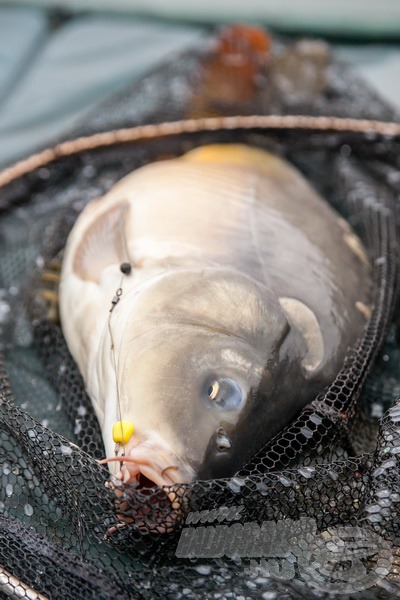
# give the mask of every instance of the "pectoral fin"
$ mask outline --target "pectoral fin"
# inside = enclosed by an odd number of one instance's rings
[[[307,349],[306,354],[302,360],[302,364],[305,370],[310,373],[316,371],[322,362],[324,357],[324,342],[319,324],[314,312],[310,309],[302,302],[292,298],[280,298],[280,303],[287,318],[298,330],[302,335],[305,341]]]
[[[121,203],[102,213],[85,231],[76,251],[73,263],[73,269],[76,275],[83,280],[99,282],[102,273],[106,267],[112,264],[119,264],[125,261],[129,261],[125,232],[125,225],[126,215],[129,205],[126,201]]]

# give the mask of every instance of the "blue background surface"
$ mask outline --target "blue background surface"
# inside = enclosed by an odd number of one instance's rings
[[[0,5],[0,164],[6,164],[52,141],[72,127],[96,104],[153,68],[162,60],[193,45],[202,33],[202,25],[156,19],[150,20],[129,14],[111,15],[99,12],[74,13],[66,21],[54,19],[54,13],[44,8]],[[382,96],[400,109],[400,45],[395,43],[364,42],[355,44],[335,43],[337,55],[353,65],[354,69],[379,90]]]

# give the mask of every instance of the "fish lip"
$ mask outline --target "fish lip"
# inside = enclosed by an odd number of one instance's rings
[[[122,463],[121,470],[116,476],[118,480],[122,481],[125,485],[140,484],[140,476],[142,475],[156,486],[161,487],[170,487],[178,483],[182,483],[183,482],[175,481],[170,477],[166,477],[159,473],[148,465],[133,463],[127,461]],[[145,486],[141,489],[149,489],[153,486]]]
[[[140,481],[140,475],[142,475],[159,487],[170,487],[179,484],[186,484],[193,481],[195,472],[191,467],[167,449],[157,445],[144,441],[138,443],[127,451],[125,456],[106,459],[106,462],[118,462],[122,465],[120,471],[114,475],[117,481],[127,485],[133,484],[137,485]]]

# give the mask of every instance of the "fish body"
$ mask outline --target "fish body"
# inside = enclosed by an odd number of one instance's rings
[[[274,155],[255,148],[233,144],[200,147],[179,158],[148,164],[119,181],[105,196],[90,203],[80,215],[68,239],[62,269],[60,291],[60,317],[65,338],[81,372],[101,426],[108,458],[115,454],[112,427],[120,419],[132,422],[136,431],[124,449],[126,459],[120,477],[129,482],[142,475],[159,485],[231,475],[296,415],[300,409],[333,380],[349,351],[361,336],[369,314],[371,291],[370,264],[361,242],[348,225],[289,163]],[[120,265],[127,261],[132,267],[130,274],[121,274]],[[119,289],[115,305],[111,301]]]

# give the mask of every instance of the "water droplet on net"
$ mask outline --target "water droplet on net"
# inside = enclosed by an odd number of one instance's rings
[[[376,492],[376,496],[380,498],[386,498],[390,496],[390,490],[388,489],[381,489]]]
[[[288,487],[292,485],[292,482],[287,478],[281,475],[281,476],[278,477],[278,480],[286,487]]]
[[[255,583],[259,585],[265,585],[270,581],[265,577],[258,577],[255,579]]]
[[[212,567],[209,565],[198,565],[194,567],[193,567],[196,572],[202,575],[210,575],[210,574],[212,571]]]
[[[379,505],[383,507],[390,507],[392,504],[392,500],[391,502],[390,498],[383,498],[379,500]]]
[[[304,477],[307,478],[311,478],[315,472],[315,468],[309,467],[301,467],[298,472]]]
[[[306,427],[302,427],[300,431],[301,431],[301,434],[305,436],[308,440],[309,439],[313,436],[313,433],[311,429],[305,426]]]
[[[394,460],[385,460],[381,465],[381,466],[376,469],[375,470],[372,475],[373,477],[377,477],[384,474],[386,470],[392,468],[396,466],[396,461]]]
[[[375,418],[381,418],[383,415],[383,408],[380,404],[376,403],[373,403],[371,406],[371,416]]]
[[[42,268],[44,267],[45,261],[43,257],[39,255],[40,256],[37,256],[35,261],[37,266],[41,269]]]
[[[0,323],[4,323],[7,321],[10,314],[10,309],[11,311],[9,304],[3,300],[0,300]]]
[[[72,455],[72,448],[68,446],[65,445],[61,445],[60,448],[61,452],[66,456],[68,456]]]
[[[341,146],[340,151],[341,155],[346,157],[350,156],[351,152],[352,152],[351,147],[347,144],[345,144]]]
[[[369,521],[372,523],[376,523],[381,521],[382,520],[382,516],[379,514],[371,514],[367,516],[368,521]]]
[[[96,169],[91,165],[87,165],[83,168],[82,172],[85,178],[90,178],[94,177],[97,173]]]
[[[259,492],[264,496],[269,494],[271,489],[271,488],[266,482],[262,481],[256,483],[256,487]]]
[[[277,594],[274,592],[264,592],[261,597],[262,597],[262,600],[274,600],[277,598]]]
[[[400,182],[400,173],[396,171],[391,171],[389,172],[387,178],[389,183],[390,182],[391,184],[395,184]]]
[[[235,493],[239,493],[241,489],[241,488],[244,484],[244,480],[239,478],[232,478],[228,483],[228,487]]]
[[[43,167],[38,170],[38,174],[40,178],[40,179],[45,180],[49,179],[50,176],[50,172],[48,168],[44,167]]]
[[[246,582],[246,586],[250,589],[254,589],[258,586],[255,583],[249,580],[247,581]]]

